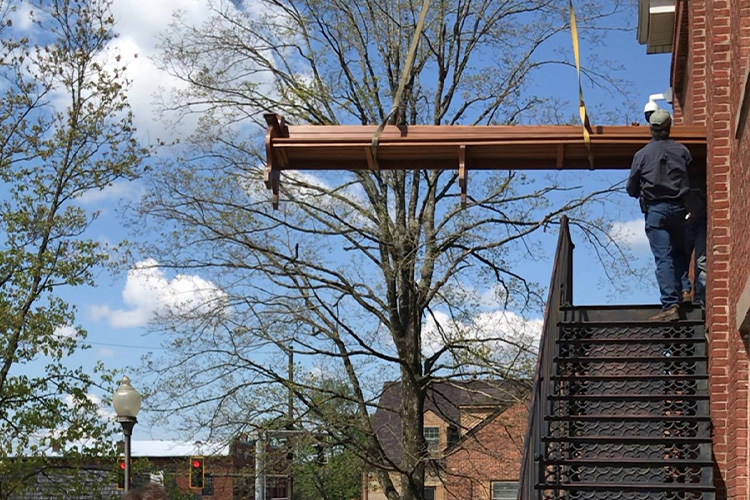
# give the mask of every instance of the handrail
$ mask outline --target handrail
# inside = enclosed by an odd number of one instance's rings
[[[540,464],[543,454],[543,437],[547,437],[549,432],[548,425],[545,421],[545,410],[552,387],[551,377],[554,373],[554,360],[559,332],[557,323],[561,305],[573,305],[573,245],[570,234],[568,217],[564,215],[561,219],[560,230],[549,289],[538,356],[532,390],[519,482],[518,500],[536,500],[542,498],[540,492],[536,492],[536,485],[543,482],[544,471]]]

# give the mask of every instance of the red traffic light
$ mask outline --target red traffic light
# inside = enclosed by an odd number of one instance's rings
[[[117,489],[120,490],[124,489],[125,485],[125,477],[126,463],[124,458],[119,458],[118,461],[116,474],[117,476]]]
[[[194,489],[204,489],[204,479],[205,473],[204,466],[205,462],[203,457],[190,457],[189,463],[190,467],[189,474],[189,488]]]

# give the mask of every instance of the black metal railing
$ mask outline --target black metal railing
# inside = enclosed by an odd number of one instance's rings
[[[549,396],[553,388],[551,378],[554,373],[555,350],[558,338],[558,318],[561,305],[572,305],[573,295],[573,245],[570,234],[568,217],[562,216],[561,224],[548,295],[538,356],[529,409],[529,414],[519,481],[518,500],[534,500],[541,498],[536,491],[536,484],[543,482],[544,471],[539,468],[543,452],[543,439],[549,432],[545,417]]]

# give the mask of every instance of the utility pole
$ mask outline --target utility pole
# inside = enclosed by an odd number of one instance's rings
[[[255,500],[266,500],[266,466],[265,461],[266,443],[269,438],[274,438],[285,437],[290,448],[296,435],[302,434],[304,431],[300,430],[298,431],[293,429],[294,414],[294,395],[293,388],[294,376],[293,347],[290,343],[287,350],[288,358],[288,404],[287,425],[285,430],[270,430],[263,432],[258,431],[255,443]],[[293,477],[292,472],[293,456],[288,460],[287,481],[287,500],[293,500]]]
[[[255,500],[265,500],[266,492],[266,480],[264,459],[265,445],[265,436],[263,432],[258,432],[255,444]]]
[[[288,349],[288,412],[288,429],[293,430],[294,415],[293,410],[294,395],[293,391],[294,375],[293,350],[292,344],[288,344]],[[292,459],[289,459],[287,479],[287,496],[288,500],[293,500],[293,478],[292,469],[294,458],[292,455]],[[288,442],[293,444],[293,437],[291,435]]]

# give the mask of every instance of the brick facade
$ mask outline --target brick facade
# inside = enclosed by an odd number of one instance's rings
[[[517,488],[528,415],[527,401],[530,392],[526,383],[503,381],[478,381],[439,383],[432,386],[426,398],[423,419],[426,437],[434,439],[434,430],[438,430],[437,443],[432,447],[428,439],[429,460],[426,467],[425,488],[431,488],[436,500],[491,500],[491,486],[494,481],[514,483],[502,485],[508,488]],[[398,464],[401,456],[400,438],[401,420],[397,410],[400,404],[400,386],[395,382],[386,385],[379,402],[380,407],[374,418],[374,429],[384,451],[392,462]],[[363,478],[362,500],[385,500],[386,496],[373,473],[366,473]],[[394,472],[390,477],[397,491],[401,489],[401,476]]]
[[[446,500],[491,500],[490,484],[494,481],[517,481],[519,473],[523,450],[528,411],[524,404],[516,404],[509,408],[501,415],[478,428],[471,436],[447,454],[445,467],[446,473]]]
[[[490,489],[492,481],[518,481],[528,415],[526,404],[516,403],[498,414],[491,415],[484,421],[476,421],[476,428],[468,428],[465,436],[455,445],[451,447],[433,463],[434,467],[427,467],[425,486],[435,488],[435,500],[491,500]],[[373,474],[368,474],[362,498],[366,500],[386,500],[386,496]],[[427,410],[424,417],[424,427],[438,427],[441,431],[440,435],[441,449],[443,449],[449,427],[446,422],[433,412]],[[400,487],[398,474],[391,474],[396,489]],[[468,417],[478,414],[474,409],[466,412]]]
[[[678,3],[678,23],[672,72],[672,84],[676,91],[675,116],[677,123],[706,124],[708,147],[707,172],[709,199],[708,246],[708,284],[706,325],[709,335],[711,405],[716,473],[717,498],[750,499],[748,480],[748,411],[748,351],[741,331],[750,306],[750,157],[750,131],[738,118],[743,101],[744,88],[750,61],[750,3],[742,0],[692,0]],[[734,136],[739,124],[743,128],[739,137]]]
[[[204,490],[189,488],[189,457],[133,457],[132,476],[132,487],[136,488],[148,482],[154,481],[163,484],[169,496],[177,493],[190,494],[205,500],[233,500],[237,498],[247,499],[251,497],[237,495],[238,464],[230,456],[205,456]],[[44,474],[39,474],[28,480],[29,489],[11,494],[8,500],[40,500],[65,496],[65,487],[69,484],[71,471],[65,459],[52,459]],[[125,493],[118,486],[117,460],[108,460],[99,459],[75,471],[76,481],[86,485],[91,492],[91,496],[75,496],[75,498],[115,498]]]
[[[189,489],[189,457],[155,457],[139,459],[148,470],[162,472],[165,480],[165,486],[174,486],[183,493],[191,493],[202,499],[211,500],[234,500],[235,476],[236,468],[231,457],[222,456],[216,457],[207,456],[204,461],[205,465],[205,474],[204,483],[206,487],[202,490]]]

